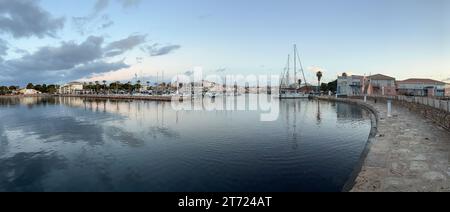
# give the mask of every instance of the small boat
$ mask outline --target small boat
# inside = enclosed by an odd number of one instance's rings
[[[211,98],[215,98],[219,95],[215,92],[208,92],[207,91],[206,96]]]
[[[299,92],[293,92],[289,93],[280,93],[280,94],[276,96],[276,98],[283,99],[306,99],[310,98],[310,95],[308,94],[303,93]]]

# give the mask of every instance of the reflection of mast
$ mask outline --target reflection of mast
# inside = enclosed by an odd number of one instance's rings
[[[295,101],[294,104],[294,122],[293,129],[294,127],[293,138],[294,144],[293,148],[296,149],[298,148],[297,137],[298,137],[297,132],[297,101]]]
[[[162,108],[162,127],[164,127],[165,123],[165,119],[164,114],[165,116],[164,112],[165,108],[165,103],[163,103]]]
[[[317,118],[317,124],[320,125],[321,123],[321,114],[320,105],[320,101],[317,101],[317,115],[316,120]]]
[[[289,116],[289,102],[286,102],[286,119],[288,131],[289,131],[289,125],[290,127],[289,119],[290,121]]]
[[[157,115],[156,113],[157,117],[157,124],[159,124],[159,104],[161,103],[157,102],[156,105],[156,111]]]

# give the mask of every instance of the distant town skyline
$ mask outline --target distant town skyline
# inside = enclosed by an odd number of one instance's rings
[[[71,81],[130,81],[137,75],[146,80],[153,80],[164,71],[167,81],[174,75],[189,72],[195,67],[203,67],[205,74],[241,74],[245,75],[278,74],[282,72],[293,44],[297,44],[308,80],[315,81],[315,71],[324,71],[324,82],[332,81],[344,72],[357,75],[384,74],[402,80],[410,78],[430,78],[450,83],[450,1],[443,0],[277,0],[219,0],[215,1],[203,0],[188,1],[178,0],[14,0],[0,0],[0,85],[25,85],[29,82],[43,84],[63,83]]]

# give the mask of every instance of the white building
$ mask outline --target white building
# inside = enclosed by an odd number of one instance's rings
[[[20,91],[19,89],[19,94],[24,95],[34,95],[41,94],[41,92],[34,89],[21,89]]]
[[[445,96],[445,91],[447,84],[444,82],[442,82],[430,79],[406,79],[408,80],[398,81],[397,83],[398,89],[398,93],[401,95],[425,96],[436,96],[441,97]]]
[[[60,94],[78,94],[82,93],[84,88],[84,84],[79,82],[71,82],[65,85],[60,87]]]
[[[355,75],[351,76],[347,76],[346,74],[341,75],[343,76],[338,77],[337,84],[337,95],[342,96],[351,96],[362,95],[362,84],[364,77],[362,76]]]
[[[365,85],[364,91],[365,90],[366,91],[368,95],[373,95],[392,96],[396,96],[397,94],[396,83],[396,79],[393,77],[388,76],[381,74],[377,74],[366,77],[363,84]]]

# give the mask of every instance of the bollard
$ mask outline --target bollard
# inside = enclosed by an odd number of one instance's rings
[[[387,102],[388,106],[387,104],[387,117],[392,117],[392,102],[393,101],[389,100]]]
[[[367,102],[367,96],[364,96],[364,102]]]

